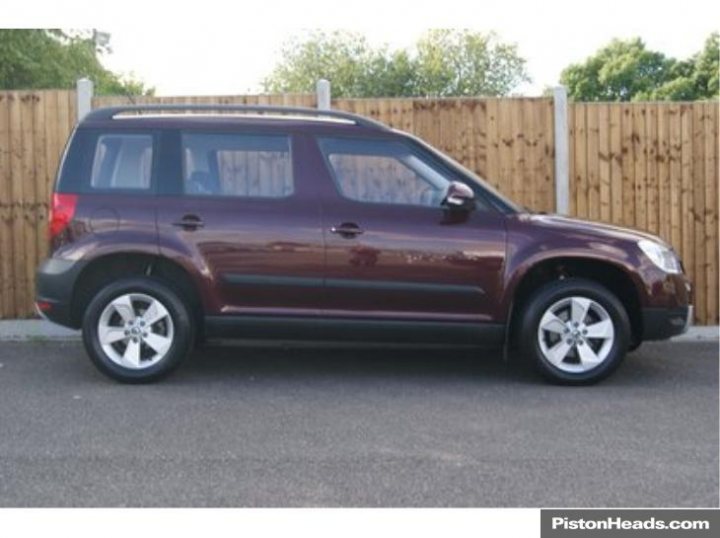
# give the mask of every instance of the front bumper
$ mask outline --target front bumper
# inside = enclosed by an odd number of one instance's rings
[[[670,338],[686,332],[692,323],[693,317],[693,306],[689,305],[684,307],[672,308],[642,308],[643,335],[643,340],[662,340]]]
[[[36,305],[42,304],[44,308],[36,308],[39,314],[50,321],[74,329],[79,328],[77,321],[73,319],[71,308],[73,289],[84,264],[80,262],[55,258],[49,258],[42,263],[38,269],[36,276],[36,286],[37,290]]]

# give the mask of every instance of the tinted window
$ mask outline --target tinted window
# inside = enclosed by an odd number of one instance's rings
[[[132,134],[105,134],[98,137],[95,147],[94,157],[92,163],[90,184],[92,189],[134,189],[146,190],[150,188],[153,152],[153,139],[152,135]]]
[[[346,198],[363,202],[369,202],[440,207],[451,179],[400,142],[390,141],[375,141],[355,139],[321,139],[320,146],[331,169],[339,191]]]
[[[289,140],[287,136],[231,134],[184,134],[182,138],[182,147],[184,174],[184,192],[193,195],[201,195],[278,198],[289,196],[293,191],[292,165]]]

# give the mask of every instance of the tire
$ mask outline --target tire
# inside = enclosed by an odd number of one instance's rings
[[[159,380],[177,368],[193,347],[195,328],[190,310],[180,294],[162,280],[151,277],[131,277],[118,280],[99,289],[90,302],[83,317],[82,330],[84,346],[92,362],[102,373],[115,380],[126,383],[146,383]]]
[[[608,290],[595,282],[579,278],[568,278],[546,284],[532,295],[524,305],[520,318],[519,333],[521,352],[543,376],[552,382],[572,385],[593,384],[608,376],[620,365],[628,349],[630,338],[630,325],[627,313],[618,299]]]

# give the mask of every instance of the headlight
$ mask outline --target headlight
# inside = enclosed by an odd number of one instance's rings
[[[681,272],[680,262],[674,252],[669,248],[659,243],[649,240],[639,240],[638,245],[643,252],[657,267],[670,274],[677,274]]]

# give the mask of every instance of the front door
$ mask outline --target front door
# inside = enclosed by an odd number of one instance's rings
[[[475,208],[469,211],[450,210],[442,204],[449,182],[459,180],[471,184],[413,143],[396,139],[320,138],[317,143],[326,163],[327,175],[323,197],[323,226],[326,248],[326,312],[335,316],[350,317],[473,322],[493,322],[494,306],[499,299],[505,255],[505,229],[503,216],[481,198],[477,199]]]

